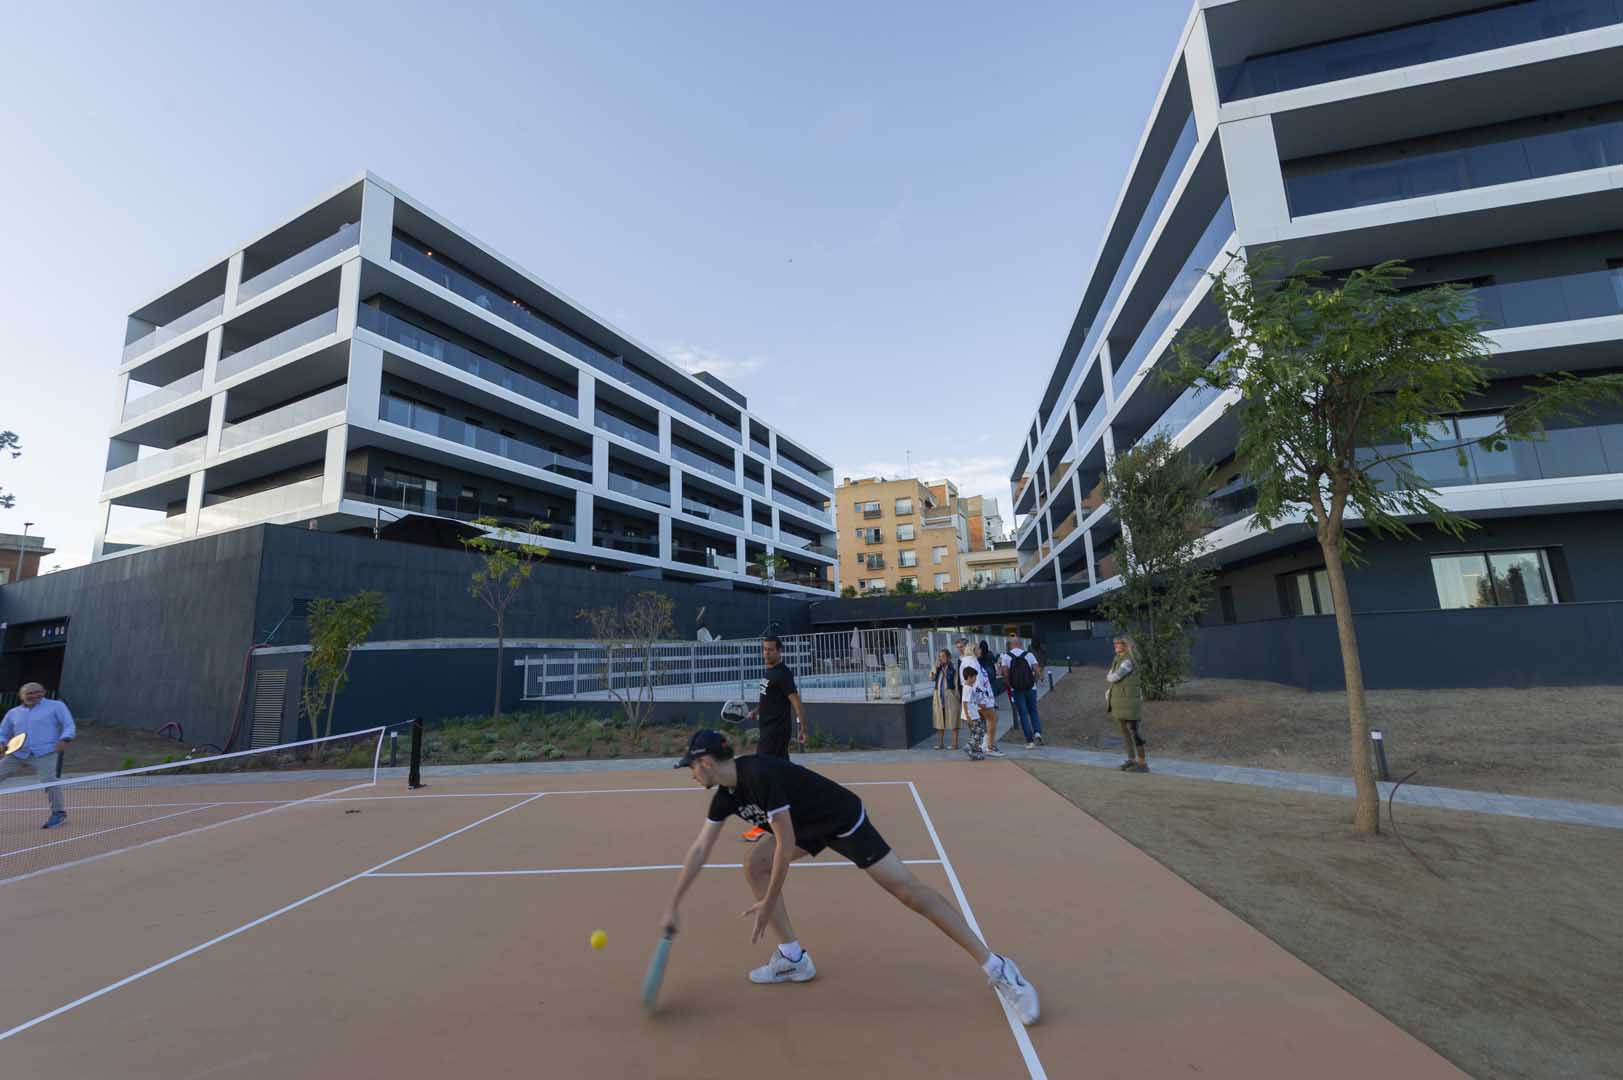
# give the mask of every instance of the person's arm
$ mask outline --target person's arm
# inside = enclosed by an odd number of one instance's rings
[[[799,725],[797,738],[800,745],[804,746],[810,734],[805,711],[801,697],[797,690],[789,693],[788,698]]]
[[[796,847],[796,836],[789,812],[786,808],[771,817],[770,821],[776,842],[772,869],[765,896],[744,912],[743,916],[755,916],[752,932],[752,944],[757,943],[761,940],[782,890]]]
[[[724,822],[707,820],[690,847],[669,904],[661,919],[662,932],[674,935],[677,930],[679,903],[702,869],[719,837]]]
[[[14,736],[15,732],[12,717],[12,711],[8,710],[0,721],[0,742],[7,741]]]
[[[1108,682],[1113,684],[1118,682],[1123,678],[1132,673],[1134,669],[1133,663],[1131,659],[1125,659],[1115,670],[1108,672],[1106,676]]]
[[[76,726],[71,713],[65,703],[58,702],[59,720],[62,729],[56,747],[57,753],[65,750],[66,744],[76,739]]]

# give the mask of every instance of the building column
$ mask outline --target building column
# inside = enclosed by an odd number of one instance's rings
[[[223,310],[229,312],[236,308],[242,276],[245,252],[239,250],[229,257],[227,265],[227,274],[223,298]]]
[[[209,400],[210,404],[209,417],[205,441],[204,460],[211,461],[219,454],[225,416],[228,391],[221,391],[212,395]]]
[[[658,516],[659,534],[659,558],[662,563],[673,563],[672,517],[668,514],[662,514]]]
[[[1087,564],[1087,574],[1090,587],[1096,586],[1098,582],[1094,569],[1095,559],[1091,530],[1084,530],[1084,545]]]
[[[592,491],[579,489],[575,492],[576,500],[576,513],[575,542],[583,548],[591,546],[593,542],[594,520],[594,499]]]
[[[199,517],[203,502],[205,488],[206,470],[200,469],[188,475],[188,487],[185,516],[184,536],[190,538],[198,535]]]
[[[1114,367],[1108,335],[1105,340],[1101,343],[1098,351],[1099,365],[1102,381],[1102,393],[1107,403],[1107,409],[1113,407],[1115,400],[1113,381]]]
[[[391,259],[393,224],[395,201],[393,195],[368,178],[363,184],[360,236],[360,253],[363,258],[378,264],[388,264]]]
[[[1216,91],[1218,82],[1209,42],[1208,30],[1204,12],[1199,12],[1186,42],[1184,57],[1198,140],[1204,140],[1216,132],[1218,126],[1220,103]]]
[[[582,370],[578,372],[577,396],[578,402],[578,419],[582,427],[592,429],[595,425],[595,395],[597,380],[590,374]]]
[[[340,338],[352,336],[357,322],[360,293],[360,273],[362,265],[361,261],[353,259],[341,265],[337,317],[337,333]]]
[[[203,387],[212,387],[217,378],[217,370],[223,348],[223,325],[214,327],[208,332],[205,342],[205,353],[203,371]]]
[[[383,351],[370,343],[352,339],[350,343],[349,369],[347,390],[346,419],[349,424],[374,429],[379,419],[382,393],[381,386]]]
[[[1229,184],[1231,206],[1242,245],[1258,237],[1273,238],[1276,229],[1289,223],[1290,213],[1279,159],[1272,115],[1234,121],[1223,126],[1221,149]]]
[[[347,425],[340,425],[329,429],[326,433],[322,502],[323,506],[336,505],[344,496],[347,460]]]
[[[93,536],[91,557],[92,561],[100,559],[104,553],[107,529],[112,504],[107,501],[101,501],[98,505],[97,518]]]
[[[661,409],[658,414],[659,444],[659,453],[668,460],[672,453],[672,426],[670,414]]]

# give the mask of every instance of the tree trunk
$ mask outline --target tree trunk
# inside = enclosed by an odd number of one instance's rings
[[[496,662],[494,696],[492,719],[499,722],[501,712],[503,673],[504,629],[504,619],[498,614],[496,621]]]
[[[1354,828],[1358,834],[1375,835],[1379,833],[1379,791],[1375,781],[1371,749],[1369,741],[1365,690],[1355,629],[1341,555],[1339,527],[1322,526],[1318,531],[1331,591],[1348,700],[1350,750],[1356,802]]]

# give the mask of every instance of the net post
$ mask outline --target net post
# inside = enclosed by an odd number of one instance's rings
[[[420,774],[422,745],[423,723],[421,717],[413,717],[411,723],[411,741],[410,764],[408,778],[408,788],[414,790],[423,787]]]

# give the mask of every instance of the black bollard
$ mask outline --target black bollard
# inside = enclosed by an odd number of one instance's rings
[[[408,789],[417,789],[423,786],[421,779],[421,753],[423,726],[421,717],[413,717],[411,724],[411,755],[408,782]]]

